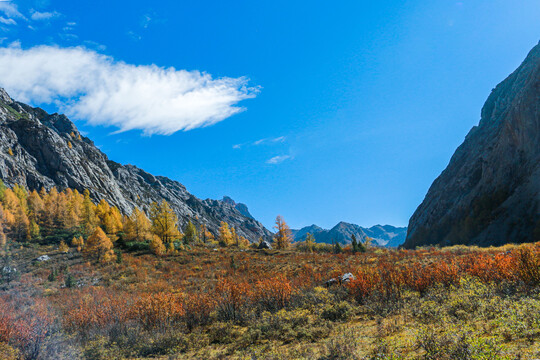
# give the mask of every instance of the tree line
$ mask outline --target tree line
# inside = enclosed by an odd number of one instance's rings
[[[216,234],[211,233],[204,224],[189,220],[183,228],[180,227],[178,217],[167,201],[153,202],[148,209],[148,213],[137,207],[128,215],[121,212],[116,206],[112,206],[103,198],[97,205],[92,201],[88,189],[81,193],[69,188],[59,192],[56,188],[27,191],[25,187],[18,185],[9,188],[0,179],[0,249],[5,246],[7,238],[20,242],[59,243],[59,251],[67,252],[70,245],[86,255],[103,262],[114,260],[116,256],[113,250],[117,241],[122,245],[133,243],[145,243],[148,249],[157,255],[172,253],[190,246],[201,244],[212,246],[247,248],[251,244],[245,237],[238,234],[237,229],[223,220]],[[278,215],[274,227],[276,231],[273,237],[273,247],[280,250],[290,248],[293,241],[290,229],[282,216]],[[307,239],[297,247],[311,252],[316,248],[315,238],[309,233]],[[364,251],[363,245],[354,238],[352,242],[352,252]],[[335,244],[333,252],[341,252],[340,244]],[[259,245],[266,240],[259,238]]]
[[[9,189],[0,179],[0,247],[4,247],[8,238],[18,242],[59,243],[59,251],[68,251],[68,242],[84,254],[105,262],[113,260],[115,256],[113,249],[116,242],[120,241],[124,244],[132,242],[147,242],[150,250],[157,255],[174,252],[186,246],[201,244],[245,247],[249,246],[249,241],[237,233],[237,229],[226,222],[222,222],[216,237],[204,224],[196,225],[191,219],[181,230],[177,215],[165,200],[151,204],[147,214],[136,206],[130,215],[122,214],[120,210],[103,199],[97,205],[92,201],[88,189],[81,193],[69,188],[59,192],[56,188],[29,191],[18,184]]]

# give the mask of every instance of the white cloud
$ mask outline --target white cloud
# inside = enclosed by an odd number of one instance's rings
[[[31,19],[35,21],[48,20],[59,17],[61,15],[60,13],[55,11],[51,12],[41,12],[33,10],[31,10]]]
[[[23,14],[18,11],[18,9],[17,5],[11,2],[4,1],[0,1],[0,12],[2,12],[9,18],[17,18],[26,20],[26,18]]]
[[[210,74],[155,66],[138,66],[125,63],[82,47],[63,48],[52,46],[41,46],[25,49],[14,47],[0,48],[0,84],[17,100],[34,104],[55,103],[69,116],[86,120],[91,124],[117,127],[121,132],[140,128],[146,135],[157,134],[167,135],[182,130],[187,130],[212,125],[244,110],[236,104],[242,100],[254,97],[258,89],[248,87],[246,78],[223,78],[213,79]]]
[[[15,25],[17,24],[15,20],[10,18],[5,18],[1,16],[0,17],[0,23],[2,23],[8,25]]]
[[[287,139],[286,138],[285,136],[281,136],[273,139],[270,139],[271,142],[283,142]]]
[[[266,161],[267,164],[277,164],[281,163],[286,160],[290,159],[292,157],[289,155],[284,155],[280,156],[275,156]]]

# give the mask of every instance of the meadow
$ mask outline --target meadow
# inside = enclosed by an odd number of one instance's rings
[[[0,303],[0,358],[7,359],[322,359],[532,359],[540,356],[538,338],[540,334],[540,244],[513,245],[497,248],[450,247],[403,250],[368,247],[366,251],[353,253],[348,246],[336,254],[331,246],[317,245],[310,249],[297,243],[286,250],[258,250],[251,247],[244,249],[201,244],[186,246],[173,253],[155,256],[146,243],[115,244],[116,261],[98,262],[72,247],[59,249],[57,245],[8,241],[3,257]],[[350,272],[356,278],[351,281],[328,285],[326,281]],[[45,254],[51,257],[46,261],[34,260]]]

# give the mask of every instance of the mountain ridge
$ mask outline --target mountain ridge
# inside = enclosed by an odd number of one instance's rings
[[[247,217],[233,205],[227,201],[207,199],[202,200],[189,193],[181,183],[163,176],[155,176],[133,165],[123,165],[111,160],[94,145],[93,141],[81,134],[75,125],[64,115],[56,113],[50,114],[43,110],[13,100],[4,89],[0,89],[0,177],[9,187],[18,184],[31,189],[39,190],[43,187],[49,189],[55,186],[61,190],[69,187],[80,191],[89,190],[91,197],[95,202],[104,199],[128,215],[136,206],[147,212],[152,202],[166,200],[177,214],[182,226],[190,220],[198,224],[204,224],[212,233],[217,234],[220,222],[225,221],[237,229],[238,234],[256,242],[260,237],[268,238],[273,235],[259,222],[251,217]],[[246,206],[242,211],[249,213]]]

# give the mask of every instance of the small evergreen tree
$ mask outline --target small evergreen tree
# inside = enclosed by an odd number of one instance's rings
[[[197,229],[197,227],[189,220],[187,224],[186,225],[184,232],[184,242],[186,245],[195,244],[199,242],[199,235]]]

